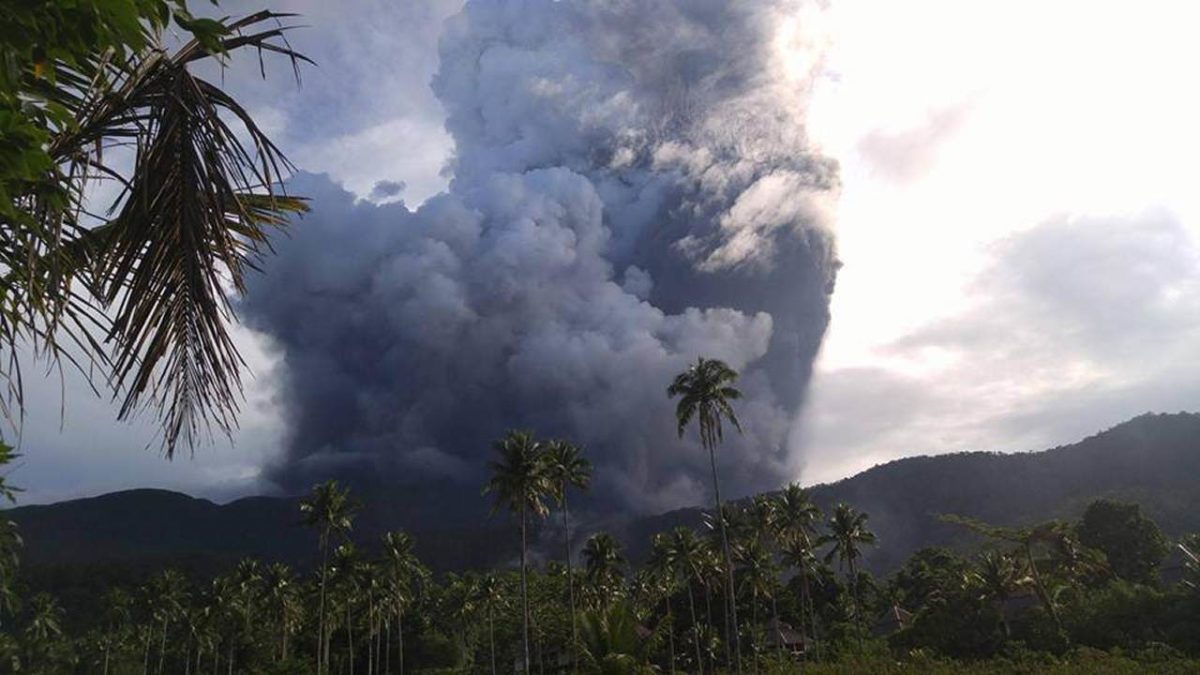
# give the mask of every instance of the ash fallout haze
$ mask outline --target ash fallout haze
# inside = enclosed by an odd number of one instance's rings
[[[234,445],[217,438],[188,460],[158,462],[145,447],[157,431],[149,418],[121,425],[78,377],[30,379],[14,482],[26,489],[21,503],[45,502],[133,487],[165,487],[220,500],[251,494],[307,491],[316,480],[337,476],[359,488],[423,488],[476,504],[492,441],[514,426],[576,440],[598,466],[588,498],[601,509],[647,512],[707,502],[707,460],[692,438],[677,439],[665,388],[674,374],[699,355],[723,358],[742,373],[744,436],[729,435],[718,457],[730,495],[836,480],[900,456],[968,450],[1023,451],[1066,444],[1146,412],[1196,411],[1200,396],[1200,209],[1192,166],[1200,151],[1200,101],[1190,85],[1200,46],[1188,31],[1200,14],[1190,3],[964,3],[945,1],[750,2],[277,0],[270,8],[303,16],[288,40],[317,63],[296,87],[283,63],[235,58],[220,78],[301,169],[288,190],[311,198],[312,213],[293,223],[239,305],[237,340],[253,372]],[[234,15],[261,9],[249,0],[226,0],[218,11]]]
[[[827,214],[839,188],[837,164],[810,148],[803,121],[824,38],[805,33],[796,2],[536,2],[470,3],[444,27],[432,89],[443,107],[454,147],[449,188],[417,207],[361,201],[323,177],[299,176],[290,188],[311,198],[313,207],[256,278],[239,311],[249,326],[268,335],[282,355],[287,452],[266,470],[269,479],[291,493],[332,475],[364,486],[442,483],[468,497],[477,493],[492,440],[514,426],[578,441],[597,465],[594,498],[609,507],[649,512],[701,502],[705,496],[706,456],[676,434],[665,384],[699,354],[721,358],[742,372],[744,436],[730,438],[719,459],[734,496],[777,487],[794,476],[788,437],[825,330],[838,262]]]

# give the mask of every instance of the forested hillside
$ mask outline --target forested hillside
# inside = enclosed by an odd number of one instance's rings
[[[827,513],[840,501],[870,514],[872,529],[879,534],[879,547],[866,553],[869,568],[888,573],[918,548],[937,545],[968,545],[975,540],[961,528],[938,521],[938,514],[959,514],[1010,526],[1051,518],[1076,518],[1093,498],[1110,497],[1138,503],[1171,536],[1200,530],[1200,414],[1144,415],[1072,445],[1035,453],[1005,454],[978,452],[908,458],[881,465],[845,480],[812,488],[813,500]],[[310,564],[313,534],[300,526],[296,498],[252,497],[222,505],[162,490],[135,490],[51,505],[20,507],[8,512],[24,533],[26,569],[47,572],[64,567],[163,564],[206,569],[230,564],[247,555],[305,566]],[[366,497],[353,537],[368,543],[390,529],[403,529],[416,535],[420,557],[436,571],[480,569],[510,560],[516,552],[508,533],[512,526],[504,515],[482,520],[487,502],[465,505],[448,504],[436,514],[423,513],[411,505],[426,501],[427,495],[409,499],[403,494],[375,493]],[[702,521],[699,509],[687,509],[652,517],[595,519],[577,533],[580,541],[596,529],[618,532],[633,559],[644,557],[651,534],[682,524],[695,525]]]

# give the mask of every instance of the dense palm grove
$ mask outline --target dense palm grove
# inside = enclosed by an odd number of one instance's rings
[[[862,554],[876,542],[867,516],[844,504],[823,515],[799,485],[724,507],[738,620],[734,629],[720,527],[678,528],[655,536],[650,557],[635,567],[624,558],[618,539],[603,531],[588,537],[573,556],[570,536],[511,570],[435,575],[414,555],[414,541],[402,532],[388,533],[381,541],[350,543],[356,508],[351,493],[331,482],[316,486],[298,514],[314,533],[313,566],[305,572],[249,559],[215,579],[190,579],[171,569],[160,570],[139,586],[109,589],[91,617],[66,617],[50,594],[23,595],[14,583],[16,542],[6,537],[1,649],[6,670],[33,673],[285,673],[520,672],[527,658],[530,672],[769,672],[807,665],[810,669],[891,666],[932,669],[944,659],[1049,665],[1084,661],[1091,670],[1122,664],[1185,672],[1198,664],[1185,656],[1200,653],[1200,568],[1194,555],[1196,539],[1172,546],[1137,507],[1099,499],[1077,523],[1048,522],[1017,531],[959,519],[991,540],[970,559],[940,548],[921,551],[885,580],[862,569]],[[556,507],[567,526],[567,491],[587,485],[591,469],[578,450],[565,441],[542,443],[527,433],[511,433],[499,442],[488,491],[527,533]],[[1160,579],[1160,567],[1173,550],[1184,562],[1176,580]]]

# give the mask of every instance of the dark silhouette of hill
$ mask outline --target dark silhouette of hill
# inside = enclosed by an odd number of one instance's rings
[[[1103,497],[1139,503],[1170,537],[1200,530],[1200,413],[1144,414],[1077,443],[1039,452],[1013,453],[968,452],[906,458],[882,464],[847,479],[812,487],[813,500],[827,513],[840,501],[870,514],[869,527],[878,534],[879,547],[868,550],[866,563],[876,572],[891,572],[915,551],[928,546],[967,547],[979,541],[961,527],[939,521],[938,514],[966,515],[996,524],[1023,525],[1052,519],[1075,520],[1092,500]],[[699,510],[686,509],[631,523],[627,537],[633,542],[646,541],[652,533],[679,524],[697,525],[702,522]]]
[[[878,573],[892,570],[917,548],[935,545],[968,546],[974,540],[960,528],[938,521],[937,514],[956,513],[1000,524],[1018,525],[1053,518],[1076,518],[1091,500],[1104,496],[1140,503],[1170,536],[1200,530],[1200,415],[1182,413],[1169,415],[1144,415],[1074,444],[1034,453],[1006,454],[975,452],[906,458],[880,465],[845,480],[813,487],[814,500],[827,511],[840,500],[870,513],[870,527],[879,535],[879,547],[869,553],[868,565]],[[144,489],[7,511],[25,538],[24,569],[50,585],[81,576],[137,579],[140,572],[170,564],[201,575],[220,569],[245,556],[286,561],[303,568],[312,563],[316,535],[299,524],[298,498],[250,497],[222,505],[168,491]],[[363,497],[363,510],[355,525],[355,538],[368,548],[387,529],[405,529],[417,536],[419,556],[437,571],[477,568],[507,563],[516,556],[510,522],[502,515],[487,519],[488,504],[446,504],[433,515],[420,506],[435,498],[440,486],[428,485],[418,494],[389,494],[379,490]],[[595,529],[609,529],[625,540],[631,559],[643,557],[652,534],[680,524],[699,525],[702,513],[697,509],[685,509],[651,517],[604,519],[580,528],[582,536]]]

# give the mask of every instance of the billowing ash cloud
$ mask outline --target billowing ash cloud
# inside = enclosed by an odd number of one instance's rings
[[[836,266],[831,235],[822,217],[837,188],[836,166],[807,147],[804,125],[806,92],[818,62],[795,2],[517,0],[469,4],[445,29],[434,85],[456,145],[450,189],[411,212],[403,203],[376,205],[356,200],[321,177],[301,176],[292,189],[311,197],[314,209],[278,247],[241,309],[250,324],[272,336],[285,355],[291,430],[288,457],[271,475],[285,489],[300,490],[329,475],[389,485],[442,485],[476,494],[492,440],[514,427],[577,440],[598,467],[592,494],[608,506],[645,511],[701,502],[708,495],[707,460],[691,438],[677,440],[666,385],[697,355],[720,357],[742,372],[744,437],[730,437],[721,451],[721,470],[732,495],[778,486],[788,477],[787,435],[826,325]]]

